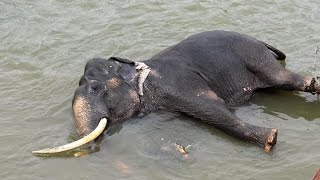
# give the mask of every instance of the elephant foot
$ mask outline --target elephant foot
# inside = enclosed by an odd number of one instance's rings
[[[320,77],[318,76],[316,77],[312,77],[314,78],[309,77],[307,81],[307,84],[304,91],[309,92],[313,94],[320,94]]]
[[[264,147],[265,152],[271,152],[273,148],[277,141],[277,136],[278,130],[274,128],[270,130],[272,131],[268,134]]]

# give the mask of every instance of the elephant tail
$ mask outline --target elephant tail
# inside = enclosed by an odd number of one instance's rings
[[[277,60],[285,60],[286,56],[284,53],[270,45],[266,43],[262,42],[272,53]]]

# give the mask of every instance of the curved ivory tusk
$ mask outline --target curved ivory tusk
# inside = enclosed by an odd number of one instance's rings
[[[107,124],[107,120],[106,118],[102,118],[99,123],[95,130],[93,131],[88,135],[74,142],[61,146],[52,148],[48,148],[36,151],[32,151],[32,154],[37,155],[51,154],[63,152],[74,149],[83,145],[91,141],[92,141],[100,135],[104,130]]]

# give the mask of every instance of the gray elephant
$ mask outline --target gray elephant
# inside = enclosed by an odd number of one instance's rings
[[[77,129],[81,136],[85,136],[91,133],[98,125],[102,118],[107,119],[109,128],[112,124],[141,115],[156,111],[167,111],[184,113],[223,131],[232,136],[256,145],[263,148],[267,152],[271,151],[277,140],[277,129],[255,126],[247,123],[236,116],[227,108],[231,105],[237,105],[249,100],[251,96],[259,90],[270,88],[292,91],[303,91],[313,93],[320,93],[320,87],[316,78],[304,76],[297,74],[285,69],[277,60],[283,60],[287,57],[279,50],[263,42],[249,36],[234,32],[224,31],[209,31],[191,36],[159,53],[148,60],[141,62],[135,62],[127,59],[112,57],[107,60],[96,58],[88,62],[73,99],[73,111]]]

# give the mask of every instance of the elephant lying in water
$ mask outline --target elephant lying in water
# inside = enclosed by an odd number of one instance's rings
[[[302,91],[314,93],[320,93],[320,85],[315,78],[302,76],[285,69],[277,60],[283,60],[287,57],[280,51],[269,45],[252,37],[234,32],[222,31],[210,31],[191,36],[177,44],[168,48],[142,63],[116,57],[112,57],[107,60],[103,59],[93,59],[88,62],[73,99],[73,110],[77,129],[81,136],[86,136],[96,128],[101,118],[107,118],[109,126],[113,123],[134,117],[140,114],[145,114],[155,111],[166,111],[181,112],[203,121],[235,137],[260,146],[266,151],[271,151],[277,140],[277,129],[268,128],[251,125],[240,119],[228,110],[228,106],[240,104],[246,101],[258,90],[269,88],[273,88],[290,91]]]

